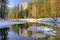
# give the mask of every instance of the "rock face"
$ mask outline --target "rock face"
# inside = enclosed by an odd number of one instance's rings
[[[25,10],[27,8],[28,4],[28,2],[22,2],[22,6],[21,4],[22,8],[22,10]]]

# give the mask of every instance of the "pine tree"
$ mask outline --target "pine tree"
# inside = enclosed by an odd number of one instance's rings
[[[0,18],[5,19],[5,15],[7,12],[7,8],[8,0],[0,0]]]

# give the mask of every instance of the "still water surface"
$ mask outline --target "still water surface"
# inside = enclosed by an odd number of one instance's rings
[[[49,36],[47,39],[51,37],[54,39],[56,38],[56,39],[59,39],[60,38],[60,35],[59,35],[60,34],[60,30],[59,29],[60,28],[60,23],[59,22],[58,23],[53,23],[53,22],[50,23],[50,22],[46,22],[46,21],[44,21],[40,23],[30,23],[29,21],[28,23],[24,23],[24,24],[15,24],[15,25],[12,25],[10,27],[6,29],[6,31],[4,30],[3,31],[5,31],[5,32],[4,32],[5,34],[2,34],[3,32],[0,31],[0,40],[33,40],[33,37],[29,36],[33,34],[36,34],[37,32],[28,32],[26,31],[28,27],[29,28],[30,26],[46,26],[46,27],[49,27],[52,28],[54,30],[54,32],[56,32],[57,35],[52,37],[49,33],[52,33],[53,34],[53,32],[42,32],[45,33],[45,35]],[[38,32],[38,33],[41,33],[41,32]],[[6,37],[4,38],[4,36]],[[56,28],[56,27],[58,27]],[[4,35],[2,36],[2,35]],[[58,20],[59,21],[59,20]],[[1,29],[0,29],[1,30]],[[57,37],[58,36],[58,37]]]

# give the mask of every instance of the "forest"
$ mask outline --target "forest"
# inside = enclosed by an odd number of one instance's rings
[[[28,18],[32,19],[35,18],[33,19],[44,18],[59,18],[60,16],[60,0],[34,0],[27,2],[27,7],[28,8],[24,9],[21,3],[21,6],[20,4],[13,6],[15,7],[10,8],[8,7],[9,3],[9,1],[7,0],[1,0],[3,1],[0,0],[0,18],[5,19],[30,19]],[[37,23],[27,23],[26,25],[26,23],[23,25],[21,25],[25,27],[21,27],[22,29],[23,30],[24,30],[31,26],[44,26],[42,25],[50,27],[48,25]],[[42,39],[40,40],[45,40],[46,39],[47,40],[49,39],[54,40],[60,40],[60,29],[56,29],[56,27],[54,27],[52,28],[58,32],[56,34],[58,35],[56,37],[52,37],[51,35],[51,37],[47,35],[48,36],[44,39]],[[12,31],[13,29],[16,33],[18,30],[18,26],[22,26],[20,25],[11,25],[15,27],[12,27]],[[34,32],[33,31],[33,33],[34,33]],[[38,38],[38,40],[39,40],[39,39]]]
[[[9,13],[7,15],[8,18],[17,18],[15,19],[20,18],[55,18],[60,17],[60,0],[39,0],[32,2],[28,2],[28,5],[26,9],[24,11],[22,5],[20,8],[19,4],[15,6],[11,9],[9,9]]]

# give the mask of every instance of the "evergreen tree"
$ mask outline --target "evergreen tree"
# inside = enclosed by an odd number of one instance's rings
[[[7,7],[8,1],[9,0],[0,0],[0,18],[5,19],[5,15],[7,14],[7,9],[8,5]]]

